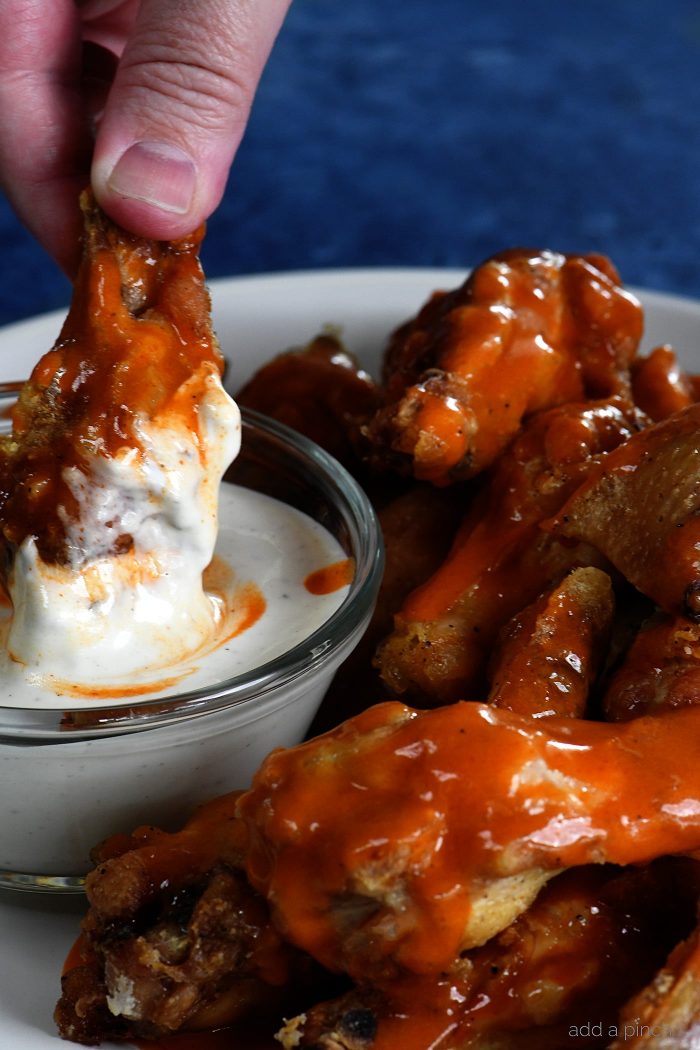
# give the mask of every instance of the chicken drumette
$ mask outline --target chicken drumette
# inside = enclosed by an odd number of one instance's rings
[[[436,293],[416,316],[393,333],[385,358],[383,381],[384,406],[365,429],[379,460],[412,471],[417,478],[442,484],[474,476],[495,461],[515,435],[525,417],[549,407],[585,397],[598,398],[629,394],[628,366],[636,353],[643,328],[640,303],[620,287],[619,277],[609,261],[601,256],[568,256],[549,251],[512,250],[485,261],[456,291]]]

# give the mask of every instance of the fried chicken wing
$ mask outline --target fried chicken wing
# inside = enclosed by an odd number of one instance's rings
[[[610,721],[620,721],[643,715],[700,703],[700,626],[684,617],[674,617],[664,614],[658,614],[642,626],[620,665],[609,682],[602,703],[606,719]]]
[[[315,337],[306,347],[279,355],[263,366],[236,394],[237,403],[257,410],[272,417],[304,434],[329,452],[354,473],[359,469],[358,445],[360,437],[360,428],[376,410],[379,396],[374,381],[333,334],[324,333]]]
[[[700,793],[700,711],[691,708],[614,725],[562,719],[532,720],[476,703],[462,703],[421,713],[391,702],[369,710],[328,735],[269,757],[238,804],[252,836],[245,863],[251,884],[270,901],[276,923],[285,937],[333,971],[344,970],[357,980],[382,980],[399,972],[434,973],[447,968],[459,953],[484,942],[504,928],[530,905],[545,882],[560,870],[592,862],[642,863],[668,852],[681,853],[700,849],[700,815],[694,801]],[[668,778],[668,763],[672,754],[674,777]]]
[[[407,693],[420,704],[486,696],[485,670],[490,650],[502,626],[549,587],[557,584],[572,567],[591,565],[605,568],[607,561],[588,545],[563,544],[540,529],[540,523],[554,513],[586,477],[593,463],[630,437],[643,423],[636,409],[622,398],[565,405],[537,415],[528,421],[487,480],[483,491],[470,507],[447,558],[434,575],[410,595],[396,614],[393,633],[383,642],[376,657],[382,678],[394,694]]]
[[[14,548],[31,534],[44,561],[61,564],[90,556],[85,537],[79,546],[71,524],[81,522],[80,493],[74,482],[76,472],[90,481],[98,460],[113,458],[126,446],[139,451],[143,446],[142,423],[175,414],[192,430],[198,430],[196,394],[223,370],[223,361],[209,321],[209,300],[197,254],[204,230],[177,242],[145,241],[112,225],[87,192],[81,200],[85,218],[84,255],[69,313],[54,348],[39,360],[12,413],[13,435],[2,441],[0,464],[0,521],[4,543]],[[120,521],[105,529],[102,542],[107,553],[123,551],[131,541],[126,523]]]
[[[437,1045],[456,1050],[560,1050],[565,1046],[591,1045],[589,1041],[571,1039],[569,1030],[595,1018],[599,1032],[615,1028],[619,1006],[646,983],[672,946],[692,928],[699,885],[697,861],[666,859],[640,869],[585,868],[557,877],[545,888],[528,911],[489,943],[458,958],[444,975],[416,977],[408,976],[380,987],[361,985],[336,1000],[321,1004],[288,1022],[278,1036],[286,1050],[303,1045],[323,1050],[422,1050]]]
[[[669,417],[697,400],[691,377],[684,372],[672,347],[665,344],[656,348],[646,357],[638,357],[631,363],[631,379],[633,399],[643,412],[656,422]]]
[[[152,1038],[178,1030],[204,1028],[230,1023],[260,1008],[282,1010],[294,990],[319,977],[310,960],[284,943],[271,925],[266,902],[252,891],[241,869],[247,833],[235,816],[236,795],[229,795],[200,807],[182,831],[172,834],[146,827],[108,841],[97,853],[97,867],[89,874],[86,886],[90,907],[82,927],[84,960],[67,971],[54,1017],[62,1037],[90,1044],[106,1039]]]
[[[12,660],[65,692],[76,683],[114,685],[112,677],[173,665],[213,635],[218,611],[203,590],[202,573],[212,556],[217,531],[219,481],[240,446],[240,414],[220,383],[223,363],[210,322],[209,300],[197,254],[203,230],[174,243],[144,240],[115,227],[86,191],[82,198],[85,226],[83,256],[69,313],[55,346],[37,363],[14,408],[12,434],[0,440],[0,534],[3,579],[14,609],[6,646]],[[119,659],[114,661],[112,639],[121,631]]]
[[[635,586],[668,613],[700,621],[700,448],[698,441],[700,406],[695,404],[633,436],[592,469],[587,479],[562,507],[550,525],[554,534],[592,544]]]
[[[620,287],[618,275],[608,260],[598,256],[566,256],[553,252],[512,250],[485,261],[456,291],[435,294],[414,319],[400,327],[391,339],[384,362],[384,405],[365,430],[379,458],[412,471],[417,478],[443,484],[473,476],[493,463],[515,435],[524,418],[547,407],[588,397],[600,398],[629,393],[628,366],[636,353],[642,329],[641,305]]]
[[[614,612],[614,599],[611,579],[606,573],[592,567],[575,569],[555,588],[514,618],[504,631],[495,657],[488,703],[537,718],[546,716],[583,717],[586,712],[591,686],[606,654]]]

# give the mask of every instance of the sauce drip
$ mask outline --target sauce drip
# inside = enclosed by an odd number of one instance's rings
[[[318,595],[328,594],[350,584],[353,578],[355,569],[354,560],[350,558],[346,558],[323,567],[307,575],[304,581],[304,586],[310,593]]]

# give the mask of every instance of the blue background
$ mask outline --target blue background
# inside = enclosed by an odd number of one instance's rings
[[[612,257],[628,283],[700,297],[700,5],[690,0],[388,0],[295,0],[265,73],[223,204],[211,221],[204,257],[209,276],[311,268],[399,265],[468,267],[493,252],[515,244],[569,251],[601,250]],[[70,295],[67,283],[2,202],[0,212],[3,276],[0,285],[0,324],[62,305]]]

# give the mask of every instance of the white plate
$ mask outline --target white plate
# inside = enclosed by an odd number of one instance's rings
[[[313,272],[212,281],[215,326],[229,363],[228,385],[235,390],[262,362],[280,350],[306,342],[325,325],[339,326],[346,343],[371,371],[376,369],[385,337],[395,325],[413,313],[433,289],[454,287],[464,277],[464,271],[428,270],[363,270],[355,271]],[[58,1050],[66,1045],[54,1034],[51,1016],[58,991],[61,964],[77,932],[80,905],[77,901],[0,893],[0,1047],[15,1050]],[[698,368],[700,340],[700,302],[641,291],[647,319],[644,347],[648,349],[665,341],[673,344],[687,365]],[[0,330],[0,381],[24,378],[41,354],[51,346],[60,328],[63,313],[53,313]]]

